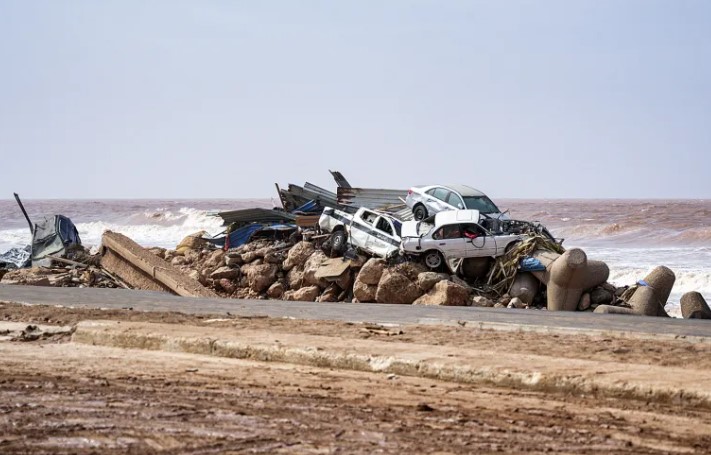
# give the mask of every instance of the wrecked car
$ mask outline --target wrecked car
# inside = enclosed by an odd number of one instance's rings
[[[331,251],[333,255],[343,254],[348,243],[373,255],[383,257],[389,257],[399,253],[400,249],[402,223],[394,217],[387,214],[360,207],[354,214],[332,208],[325,208],[319,220],[319,227],[323,231],[331,234]]]
[[[480,224],[480,212],[476,210],[447,210],[427,219],[419,221],[408,221],[403,224],[401,249],[404,254],[417,256],[421,258],[426,266],[432,269],[438,269],[448,260],[454,258],[472,258],[489,257],[494,258],[502,255],[525,237],[523,233],[493,232]],[[434,220],[433,224],[429,223]]]
[[[68,252],[81,247],[81,240],[76,227],[72,221],[68,217],[61,215],[44,215],[40,221],[35,223],[31,221],[17,193],[13,194],[20,208],[28,223],[32,237],[31,252],[30,261],[32,266],[42,266],[49,265],[53,256],[65,257]]]
[[[415,220],[419,221],[446,210],[477,210],[485,218],[507,219],[506,215],[501,213],[500,209],[482,192],[465,185],[429,185],[431,186],[413,187],[409,189],[405,201],[406,205],[411,209]]]

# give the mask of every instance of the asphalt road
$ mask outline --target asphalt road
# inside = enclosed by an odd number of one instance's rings
[[[75,307],[120,309],[129,308],[139,311],[171,311],[195,314],[229,314],[235,316],[262,316],[317,320],[329,320],[386,324],[429,324],[462,325],[503,330],[529,330],[556,333],[588,333],[621,332],[631,336],[660,336],[693,338],[699,341],[711,341],[711,321],[619,315],[595,314],[588,312],[552,312],[536,310],[524,310],[469,307],[451,307],[378,304],[292,302],[265,300],[212,299],[180,297],[159,292],[116,289],[82,288],[64,288],[0,285],[0,301],[27,304],[61,305]]]

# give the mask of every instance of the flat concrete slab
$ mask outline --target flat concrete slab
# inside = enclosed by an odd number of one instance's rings
[[[0,301],[27,304],[60,305],[74,307],[123,309],[130,308],[140,311],[171,311],[192,314],[230,314],[236,316],[262,316],[317,320],[328,320],[385,324],[422,324],[463,325],[487,329],[506,330],[526,330],[550,333],[565,333],[608,334],[618,336],[686,339],[699,342],[711,342],[711,321],[620,315],[595,314],[586,312],[557,312],[469,307],[448,307],[381,304],[325,303],[260,300],[214,299],[181,297],[159,292],[116,289],[82,288],[58,288],[0,285]]]

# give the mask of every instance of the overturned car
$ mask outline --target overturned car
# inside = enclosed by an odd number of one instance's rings
[[[387,258],[399,253],[400,249],[402,224],[399,220],[388,214],[360,207],[354,214],[332,208],[325,208],[319,220],[319,226],[322,231],[332,234],[330,240],[331,252],[333,256],[343,254],[349,242],[354,247],[361,249],[373,255]]]

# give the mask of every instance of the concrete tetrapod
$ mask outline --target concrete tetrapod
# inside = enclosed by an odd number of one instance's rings
[[[682,316],[686,319],[711,319],[711,310],[704,298],[699,292],[688,292],[682,295],[680,302]]]
[[[656,297],[661,305],[662,311],[668,300],[675,282],[675,275],[673,271],[667,267],[663,266],[658,266],[651,271],[644,279],[648,286],[652,288]],[[667,315],[665,311],[663,315]]]
[[[547,303],[548,310],[555,311],[575,311],[584,290],[590,289],[607,281],[609,274],[609,269],[606,263],[599,261],[589,261],[584,251],[580,249],[574,248],[557,257],[548,252],[534,253],[534,257],[540,260],[546,267],[546,272],[533,272],[536,277],[548,286]]]

